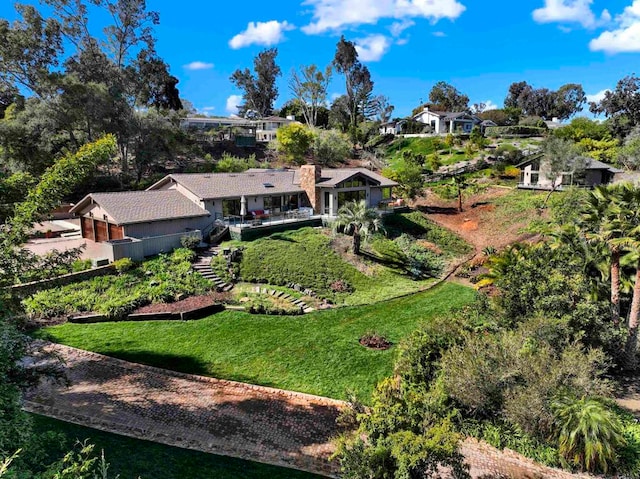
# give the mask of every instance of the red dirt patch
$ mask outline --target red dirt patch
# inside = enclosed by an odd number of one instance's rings
[[[374,333],[375,334],[366,334],[360,338],[359,343],[363,346],[370,349],[381,350],[385,350],[390,348],[393,343],[392,343],[382,336]]]
[[[134,313],[155,313],[168,312],[177,313],[189,311],[222,302],[226,299],[228,299],[228,295],[217,293],[207,295],[195,296],[189,297],[183,300],[171,303],[160,303],[148,305],[137,309]]]

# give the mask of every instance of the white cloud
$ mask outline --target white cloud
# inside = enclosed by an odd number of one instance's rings
[[[608,89],[604,89],[594,94],[589,95],[586,95],[586,99],[588,103],[593,102],[598,103],[603,99],[604,99],[606,93],[610,91],[612,91]]]
[[[398,37],[407,29],[415,25],[414,20],[406,19],[401,21],[395,22],[390,26],[389,31],[393,37]]]
[[[536,22],[543,23],[565,22],[572,23],[577,23],[588,28],[595,26],[596,22],[596,18],[591,8],[592,0],[544,0],[545,6],[533,11],[533,17]]]
[[[206,106],[201,109],[202,111],[207,112],[214,111],[215,109],[215,107],[213,106]]]
[[[202,70],[211,69],[214,67],[214,64],[200,61],[195,61],[185,65],[184,66],[185,69],[194,71],[198,70]]]
[[[425,18],[435,22],[443,18],[456,19],[465,11],[466,7],[456,0],[324,0],[306,0],[304,3],[313,7],[313,22],[302,28],[306,34],[317,34],[334,30],[339,30],[345,27],[366,24],[376,24],[378,20],[386,18],[399,20],[415,18]]]
[[[640,52],[640,0],[634,0],[632,4],[624,9],[622,14],[616,16],[615,21],[616,26],[612,29],[604,32],[590,42],[590,49],[593,51],[603,51],[609,53],[632,52]]]
[[[253,44],[258,45],[269,46],[277,44],[284,40],[284,32],[295,29],[295,27],[286,21],[280,22],[274,20],[266,22],[249,22],[247,29],[232,38],[229,42],[230,48],[237,49],[245,47]]]
[[[500,107],[492,101],[491,100],[487,100],[483,102],[485,106],[484,111],[499,109]]]
[[[356,40],[356,49],[359,59],[365,62],[372,62],[379,61],[389,49],[392,43],[391,39],[383,35],[375,34],[364,38]]]
[[[433,36],[440,37],[446,37],[446,33],[445,33],[441,31],[435,31],[434,33],[433,31]]]
[[[238,108],[239,106],[242,102],[242,96],[240,95],[231,95],[227,98],[226,103],[226,111],[230,114],[234,115],[238,113]]]

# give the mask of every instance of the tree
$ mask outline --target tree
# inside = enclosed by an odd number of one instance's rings
[[[304,163],[307,155],[313,143],[315,136],[312,130],[305,126],[299,123],[292,123],[279,128],[276,133],[276,147],[278,151],[284,154],[287,161],[298,164]]]
[[[429,94],[429,99],[434,109],[438,110],[451,112],[464,111],[468,111],[469,98],[468,96],[460,92],[453,86],[443,81],[438,81],[432,88]]]
[[[331,66],[326,67],[324,72],[320,70],[314,64],[300,68],[300,74],[293,69],[289,85],[290,89],[301,108],[305,121],[309,127],[315,127],[318,123],[318,110],[326,103],[328,86],[331,80],[332,72]]]
[[[349,157],[353,147],[347,136],[335,130],[314,130],[314,139],[312,147],[314,158],[317,164],[326,165],[332,165],[343,162]]]
[[[424,186],[424,180],[422,174],[422,166],[411,162],[404,158],[395,163],[393,168],[389,167],[385,168],[382,173],[386,177],[396,182],[400,185],[395,190],[401,197],[413,199],[422,193]]]
[[[275,100],[278,96],[278,90],[275,84],[277,77],[281,75],[281,69],[276,63],[276,58],[279,51],[275,48],[261,51],[254,59],[254,73],[251,73],[249,69],[235,71],[230,78],[234,85],[243,91],[243,102],[239,107],[239,114],[242,116],[252,113],[260,117],[265,117],[273,114],[273,105]]]
[[[371,103],[369,107],[370,111],[368,117],[375,117],[376,120],[382,123],[386,123],[390,121],[393,112],[395,108],[391,103],[390,105],[389,99],[385,96],[380,95],[372,99]]]
[[[347,41],[343,35],[337,45],[333,65],[337,72],[344,75],[346,87],[346,100],[349,123],[349,132],[354,142],[356,141],[357,131],[357,125],[360,119],[365,117],[365,111],[370,101],[374,85],[368,68],[360,63],[357,51],[353,42]]]
[[[616,158],[619,163],[626,168],[632,170],[636,170],[640,169],[640,127],[635,127],[625,139],[623,146],[617,152]]]
[[[345,133],[350,131],[351,119],[349,100],[346,95],[341,95],[334,100],[329,111],[329,123],[332,128],[338,129]]]
[[[577,84],[567,84],[560,87],[557,91],[553,91],[546,88],[535,89],[525,81],[512,83],[509,88],[508,93],[504,101],[505,108],[519,108],[526,116],[538,116],[546,120],[550,120],[555,117],[561,119],[566,119],[581,111],[586,101],[586,95],[581,85]]]
[[[616,88],[612,91],[606,91],[603,99],[599,102],[590,102],[590,111],[595,114],[603,114],[611,120],[611,124],[616,135],[620,137],[624,136],[634,127],[640,125],[640,78],[634,75],[630,75],[618,81]]]
[[[570,173],[576,176],[583,173],[586,165],[585,160],[579,153],[575,147],[571,142],[554,137],[548,137],[544,142],[542,146],[544,168],[541,164],[541,171],[545,178],[551,182],[551,188],[545,200],[543,207],[546,205],[551,195],[556,189],[562,185],[562,175],[566,173]]]
[[[30,91],[42,98],[46,97],[52,93],[52,72],[58,65],[60,56],[63,50],[62,43],[61,25],[56,19],[45,20],[33,6],[17,4],[16,8],[22,19],[11,25],[4,19],[0,19],[0,84],[3,89],[12,89],[17,85]]]
[[[352,250],[354,254],[359,255],[361,246],[362,239],[366,239],[374,232],[382,229],[382,221],[378,213],[373,209],[367,207],[365,199],[360,201],[347,202],[338,209],[338,215],[333,226],[335,230],[343,228],[345,233],[353,236]]]

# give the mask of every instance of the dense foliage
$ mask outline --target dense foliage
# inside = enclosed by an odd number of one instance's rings
[[[192,251],[185,249],[177,249],[170,256],[164,255],[145,262],[133,269],[120,267],[120,274],[113,276],[104,276],[81,282],[38,292],[23,301],[26,312],[33,316],[48,318],[83,312],[93,312],[105,315],[110,318],[121,318],[138,307],[151,303],[171,302],[187,295],[203,294],[210,290],[211,283],[191,269]]]

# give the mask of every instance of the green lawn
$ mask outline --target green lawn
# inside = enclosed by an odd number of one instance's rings
[[[379,380],[391,374],[397,347],[384,351],[366,350],[357,342],[364,333],[376,331],[396,344],[423,322],[437,315],[442,315],[473,300],[476,292],[463,286],[447,283],[429,291],[385,302],[358,307],[347,307],[295,317],[261,316],[232,311],[227,311],[200,321],[188,322],[149,322],[109,323],[86,325],[66,324],[39,331],[38,335],[64,344],[132,361],[184,372],[200,374],[338,398],[346,398],[346,390],[353,390],[366,400]]]
[[[362,255],[359,260],[366,274],[342,258],[333,248],[331,236],[312,228],[304,228],[299,230],[283,232],[243,244],[244,250],[238,273],[244,282],[284,286],[293,282],[315,291],[320,297],[329,299],[336,304],[355,306],[374,303],[420,291],[433,284],[435,280],[431,278],[416,280],[411,277],[406,270]],[[443,261],[448,261],[467,252],[470,248],[460,237],[430,221],[420,212],[388,216],[383,219],[389,235],[394,237],[406,232],[417,238],[423,238],[433,242],[442,250]],[[338,280],[345,281],[353,289],[350,293],[334,292],[332,287]],[[218,274],[224,275],[227,267],[223,258],[213,260],[212,266]],[[365,244],[364,250],[371,249]]]
[[[59,458],[72,448],[77,440],[82,441],[88,439],[90,443],[95,444],[97,453],[104,449],[106,459],[109,464],[109,478],[119,475],[121,479],[211,479],[310,479],[323,477],[308,473],[259,463],[183,449],[112,434],[32,414],[35,431],[40,433],[55,432],[61,440],[47,447],[47,454],[53,458]]]

